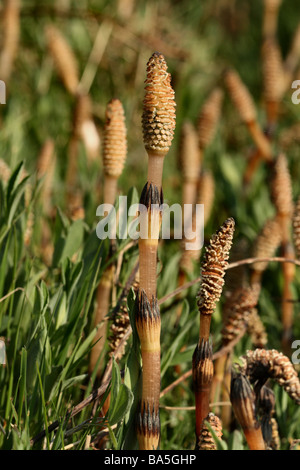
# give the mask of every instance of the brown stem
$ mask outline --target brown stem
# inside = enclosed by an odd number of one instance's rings
[[[156,297],[157,281],[156,282],[157,259],[157,254],[158,240],[145,240],[139,239],[139,264],[140,268],[139,272],[140,280],[140,287],[145,290],[148,299],[152,299],[152,296]]]
[[[251,133],[252,137],[260,152],[262,158],[267,162],[271,162],[272,160],[272,151],[270,143],[268,139],[264,134],[257,122],[258,121],[252,121],[247,123],[248,128],[250,133]]]
[[[117,194],[118,178],[105,174],[104,181],[104,192],[103,196],[105,204],[109,204],[114,205]]]
[[[195,430],[197,438],[198,437],[200,436],[203,425],[203,422],[206,418],[209,413],[210,409],[209,403],[210,399],[210,386],[207,387],[195,392],[195,396],[196,418],[196,425]]]
[[[243,429],[248,445],[250,450],[266,450],[265,441],[264,443],[262,432],[260,427],[257,428],[253,427],[254,428],[247,429]]]
[[[148,183],[151,183],[157,187],[160,194],[162,184],[163,167],[164,161],[165,153],[160,152],[156,152],[152,150],[148,150],[148,175],[147,179]]]
[[[209,338],[210,334],[211,316],[212,315],[204,315],[200,314],[200,327],[199,338],[204,339],[202,340],[207,341]]]
[[[148,350],[142,350],[141,352],[142,356],[143,370],[142,399],[142,401],[151,404],[157,412],[159,407],[160,385],[160,348],[157,350],[150,351]]]
[[[109,310],[110,301],[111,285],[114,268],[115,267],[111,266],[107,270],[103,275],[97,290],[97,306],[94,319],[94,324],[95,326],[102,322],[104,322],[98,329],[96,335],[94,339],[97,342],[92,349],[90,358],[89,369],[91,374],[94,370],[101,353],[102,353],[106,339],[107,333],[107,323],[105,319]],[[97,373],[98,378],[101,374],[103,361],[101,360],[98,366]]]

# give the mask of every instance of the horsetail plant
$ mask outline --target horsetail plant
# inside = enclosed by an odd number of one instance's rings
[[[161,325],[160,314],[156,296],[156,279],[157,253],[161,213],[160,207],[163,201],[162,192],[162,178],[164,158],[170,148],[174,133],[175,125],[175,109],[174,92],[171,86],[171,76],[167,71],[167,66],[164,56],[159,53],[154,53],[150,58],[147,64],[147,72],[142,120],[144,145],[148,155],[148,180],[143,189],[140,200],[141,206],[145,208],[141,215],[141,236],[139,240],[139,271],[140,287],[137,295],[136,324],[138,335],[140,340],[143,372],[141,405],[138,413],[137,434],[140,449],[149,450],[158,448],[160,436],[159,404],[160,388],[160,335]]]
[[[246,125],[256,145],[260,155],[266,162],[272,162],[272,151],[270,143],[268,139],[263,132],[258,122],[256,108],[248,89],[242,81],[238,73],[233,70],[227,70],[225,74],[225,82],[231,98],[242,120]]]
[[[71,95],[75,95],[78,90],[79,82],[79,73],[77,60],[71,48],[62,33],[53,25],[48,24],[45,30],[47,44],[49,52],[54,62],[57,71],[66,89]]]
[[[277,212],[277,217],[280,225],[281,233],[281,248],[282,256],[288,259],[294,259],[295,256],[291,238],[291,227],[294,208],[293,206],[292,183],[287,160],[285,155],[281,152],[278,156],[274,164],[273,177],[271,183],[271,196]],[[290,343],[292,334],[293,318],[293,303],[288,301],[292,296],[292,292],[291,285],[294,279],[295,273],[295,265],[291,263],[282,263],[282,268],[284,280],[282,304],[282,318],[283,330],[282,345],[286,354],[290,349]]]
[[[192,366],[195,395],[196,417],[196,439],[199,440],[204,417],[208,415],[210,391],[213,378],[212,351],[209,342],[211,317],[221,296],[224,283],[225,270],[228,263],[229,253],[232,243],[235,225],[234,218],[229,218],[223,224],[217,232],[212,237],[209,244],[206,248],[206,255],[201,270],[202,277],[197,299],[197,303],[200,315],[200,321],[199,340],[194,353]]]
[[[104,131],[103,146],[104,184],[104,203],[114,205],[117,193],[117,187],[118,179],[122,173],[127,155],[127,144],[125,120],[123,107],[120,99],[112,99],[108,104],[106,110],[106,119]],[[106,319],[109,309],[112,283],[114,274],[114,266],[112,263],[103,274],[97,289],[96,300],[97,305],[94,318],[94,325],[100,325],[98,329],[95,338],[97,342],[92,349],[90,359],[90,372],[92,372],[99,360],[100,355],[103,351],[104,346],[107,334],[107,326]],[[100,376],[102,368],[100,363],[97,370],[97,375]]]

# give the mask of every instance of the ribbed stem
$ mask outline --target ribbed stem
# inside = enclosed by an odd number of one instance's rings
[[[196,423],[195,428],[196,436],[199,437],[203,426],[203,422],[204,420],[207,416],[209,412],[210,389],[210,386],[207,386],[207,387],[195,392],[195,406],[197,411],[196,414]]]
[[[200,312],[200,328],[199,337],[206,341],[208,340],[210,335],[210,331],[211,319],[212,319],[211,315],[202,315]]]
[[[162,183],[163,170],[164,158],[166,154],[165,152],[161,152],[152,150],[147,150],[148,156],[148,174],[147,181],[157,187],[159,192],[161,191]]]
[[[158,240],[139,240],[139,247],[140,285],[141,289],[144,289],[148,298],[151,300],[152,296],[156,297],[157,282],[156,280],[157,258],[157,254]]]
[[[147,350],[143,349],[141,350],[143,367],[142,395],[142,401],[150,404],[154,408],[157,413],[159,408],[160,384],[160,348],[157,344],[158,349],[154,350]]]
[[[118,178],[116,177],[105,174],[104,181],[104,193],[103,195],[105,203],[108,204],[114,205],[117,194],[118,182]]]

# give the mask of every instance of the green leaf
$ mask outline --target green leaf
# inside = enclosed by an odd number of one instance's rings
[[[111,391],[111,404],[109,410],[109,415],[108,419],[111,426],[115,424],[120,423],[129,410],[132,404],[134,398],[133,394],[125,384],[121,384],[117,396],[115,396]]]

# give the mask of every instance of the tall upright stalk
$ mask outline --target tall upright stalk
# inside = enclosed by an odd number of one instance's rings
[[[201,269],[202,277],[200,287],[197,298],[197,303],[200,315],[200,323],[199,340],[193,355],[193,362],[192,367],[195,392],[196,418],[196,439],[199,441],[203,422],[209,411],[209,400],[213,378],[212,350],[209,345],[210,327],[212,315],[220,298],[223,289],[225,272],[228,260],[234,232],[235,223],[233,219],[229,217],[212,237],[208,247],[206,247],[206,255]]]
[[[280,225],[281,233],[281,248],[282,256],[292,260],[295,257],[294,250],[291,240],[291,229],[293,213],[293,202],[291,178],[287,160],[284,154],[280,154],[275,161],[273,176],[271,184],[271,193],[277,213],[277,217]],[[284,280],[282,302],[282,323],[283,327],[282,346],[285,353],[289,355],[292,335],[293,317],[294,308],[293,303],[288,300],[292,298],[292,285],[295,273],[295,266],[290,263],[282,263],[283,277]]]
[[[104,203],[113,205],[117,194],[117,182],[123,170],[127,152],[126,130],[124,114],[122,103],[117,99],[113,99],[108,103],[106,111],[106,119],[104,132],[103,149],[104,177]],[[97,331],[95,338],[96,343],[91,352],[89,368],[91,373],[93,371],[103,350],[107,335],[107,324],[106,319],[109,309],[112,285],[114,273],[114,266],[110,265],[103,274],[97,290],[96,301],[96,309],[94,319],[94,325],[100,325]],[[97,375],[100,376],[102,371],[102,360],[97,369]]]
[[[144,144],[148,155],[148,180],[143,189],[140,200],[141,206],[141,236],[139,240],[139,269],[140,287],[137,297],[136,324],[141,346],[143,373],[141,406],[138,414],[137,435],[140,449],[157,449],[159,445],[160,434],[159,413],[160,378],[160,330],[161,326],[160,315],[156,297],[157,283],[156,277],[158,241],[161,215],[160,206],[163,201],[162,192],[162,178],[164,157],[168,153],[173,137],[175,126],[175,109],[174,92],[171,86],[171,77],[167,70],[167,64],[162,54],[154,53],[148,61],[142,119]]]

